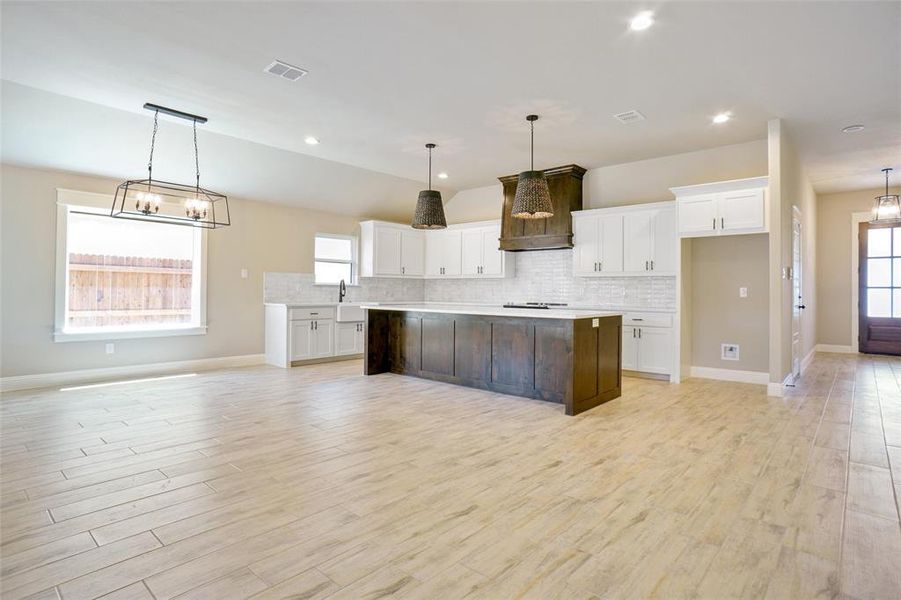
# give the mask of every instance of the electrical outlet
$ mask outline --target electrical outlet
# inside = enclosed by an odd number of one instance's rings
[[[105,346],[105,350],[106,354],[114,354],[115,352],[115,345],[112,343],[107,343]]]
[[[748,288],[746,287],[740,287],[739,290],[739,297],[742,298],[747,298],[748,296]]]
[[[721,346],[721,360],[739,361],[740,349],[739,345],[735,344],[727,343],[722,343]]]
[[[248,277],[248,271],[246,268],[242,268],[240,272],[240,275],[242,279],[247,279]]]

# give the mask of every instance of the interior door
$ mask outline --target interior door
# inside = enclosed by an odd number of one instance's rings
[[[503,267],[504,253],[499,248],[500,227],[492,227],[481,228],[482,266],[482,274],[497,276],[503,275]]]
[[[674,274],[676,270],[676,248],[675,213],[674,209],[663,209],[656,212],[652,218],[651,255],[651,271],[660,274]]]
[[[482,263],[482,233],[480,229],[475,228],[462,230],[461,243],[461,271],[462,275],[467,276],[477,275]]]
[[[646,272],[650,271],[651,227],[651,212],[636,212],[624,215],[624,271],[631,272]]]
[[[573,219],[574,233],[575,270],[577,274],[592,275],[597,273],[600,253],[599,245],[600,241],[599,221],[598,217],[582,217]]]
[[[859,225],[859,335],[858,343],[859,351],[866,353],[901,355],[901,227],[898,223],[878,224],[864,222]]]
[[[424,258],[425,254],[424,235],[419,231],[402,231],[401,252],[401,273],[405,276],[422,276],[424,273]]]
[[[724,231],[728,231],[752,229],[759,229],[764,227],[764,190],[760,189],[746,190],[721,193],[717,203],[719,213],[718,217],[719,221],[718,226]]]
[[[623,218],[620,214],[616,216],[600,217],[598,230],[600,238],[599,245],[599,272],[622,272],[624,267]]]
[[[375,275],[401,275],[401,231],[393,228],[376,226],[374,235],[375,255]]]
[[[801,376],[802,347],[801,338],[801,311],[805,309],[802,294],[802,234],[800,218],[800,214],[797,208],[793,206],[792,243],[792,292],[793,296],[792,315],[792,370],[793,380],[797,381]]]

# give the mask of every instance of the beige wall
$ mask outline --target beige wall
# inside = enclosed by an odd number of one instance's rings
[[[691,268],[691,303],[692,311],[691,346],[692,366],[764,372],[768,372],[768,234],[757,234],[722,237],[697,238],[686,242],[690,244]],[[740,345],[740,361],[721,360],[721,343],[734,343]],[[739,298],[739,287],[748,287],[748,298]]]
[[[339,215],[229,198],[233,226],[209,232],[207,310],[209,328],[207,335],[115,341],[116,354],[105,355],[105,342],[53,343],[56,218],[56,187],[99,193],[112,193],[119,181],[3,165],[0,186],[0,218],[2,222],[2,279],[0,283],[0,360],[4,377],[61,371],[263,353],[262,279],[264,271],[312,271],[314,233],[352,233],[358,228],[357,219]],[[241,268],[249,269],[248,279],[240,278]]]
[[[817,343],[857,347],[857,340],[852,340],[851,325],[852,282],[851,261],[851,220],[853,212],[871,212],[874,197],[884,193],[884,188],[829,194],[817,195],[817,233],[818,255],[816,290],[819,308],[817,316]],[[901,187],[890,188],[891,193],[901,194]]]
[[[765,175],[767,171],[767,140],[762,140],[634,162],[591,169],[586,173],[583,188],[583,205],[585,209],[636,204],[674,199],[668,188],[680,186]],[[501,184],[458,191],[446,204],[447,220],[452,223],[500,218],[503,197]]]

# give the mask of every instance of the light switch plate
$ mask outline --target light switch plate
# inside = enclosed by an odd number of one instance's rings
[[[599,327],[599,319],[597,318],[593,318],[592,321],[592,327],[595,328]]]
[[[242,279],[247,279],[248,277],[248,271],[245,267],[245,269],[241,269],[240,274]]]
[[[748,288],[746,287],[740,287],[739,290],[739,294],[740,298],[747,298],[748,296]]]
[[[114,354],[115,350],[115,345],[112,343],[109,343],[105,344],[105,350],[106,354]]]

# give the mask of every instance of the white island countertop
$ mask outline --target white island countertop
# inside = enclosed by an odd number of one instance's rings
[[[398,303],[394,304],[382,303],[362,303],[362,308],[376,310],[475,315],[559,319],[577,320],[575,319],[617,316],[622,316],[621,312],[591,310],[587,309],[571,309],[563,307],[559,308],[537,309],[505,308],[499,305],[449,304],[423,303]]]

